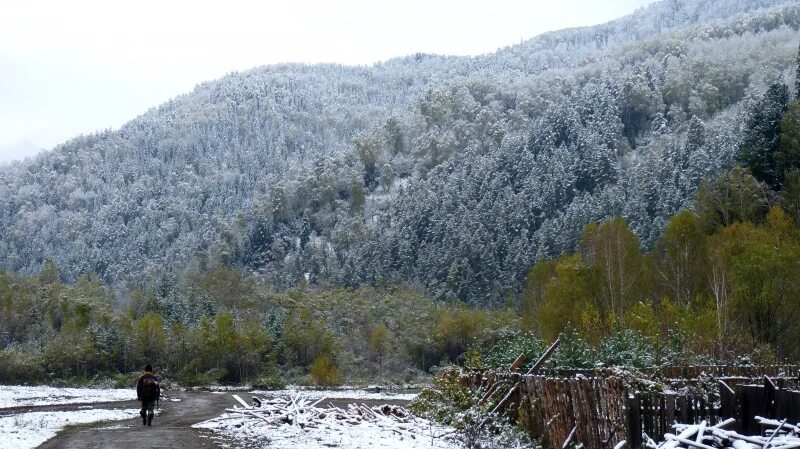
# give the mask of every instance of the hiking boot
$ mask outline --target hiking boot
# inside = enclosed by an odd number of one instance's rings
[[[151,412],[150,412],[147,417],[147,426],[151,426],[154,414]]]
[[[146,411],[140,411],[140,415],[141,415],[143,421],[143,425],[147,425],[147,416],[145,412]]]

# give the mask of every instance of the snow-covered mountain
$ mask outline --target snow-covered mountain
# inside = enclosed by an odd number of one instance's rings
[[[747,112],[773,82],[793,83],[795,57],[800,39],[800,5],[790,0],[665,0],[607,24],[550,33],[478,58],[412,55],[368,67],[286,65],[262,67],[209,82],[146,113],[114,131],[76,138],[28,162],[0,168],[0,267],[33,274],[52,258],[67,279],[93,272],[114,283],[148,272],[225,263],[260,272],[278,286],[295,285],[301,278],[317,284],[348,285],[396,280],[420,285],[438,297],[480,302],[497,301],[518,291],[525,273],[536,258],[571,250],[582,227],[588,222],[622,213],[647,246],[671,214],[688,205],[701,179],[731,167]]]

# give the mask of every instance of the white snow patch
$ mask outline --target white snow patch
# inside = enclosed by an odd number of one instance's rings
[[[56,435],[58,431],[67,425],[82,424],[103,421],[110,421],[130,419],[138,416],[139,411],[134,409],[120,410],[111,410],[96,409],[92,410],[83,410],[64,412],[32,412],[0,417],[0,449],[22,449],[35,448]]]
[[[105,427],[98,428],[98,430],[106,431],[109,430],[118,430],[129,429],[133,427],[129,425],[116,424],[118,425],[103,426]]]
[[[29,387],[25,386],[0,386],[0,409],[4,408],[24,406],[41,406],[82,403],[110,402],[136,400],[136,394],[134,389],[95,389],[73,388],[59,388],[44,386]]]
[[[452,429],[421,420],[413,430],[413,436],[407,433],[399,435],[391,430],[371,422],[349,425],[334,425],[315,428],[294,426],[286,424],[279,427],[272,426],[262,421],[255,421],[244,418],[238,419],[240,413],[226,413],[219,417],[193,426],[194,428],[207,429],[238,441],[245,447],[268,447],[272,449],[292,449],[301,447],[305,449],[326,449],[334,447],[346,449],[454,449],[462,446],[453,437]]]

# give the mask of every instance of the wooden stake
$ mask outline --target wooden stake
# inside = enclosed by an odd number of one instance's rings
[[[521,353],[515,360],[510,367],[510,372],[514,372],[518,371],[521,366],[525,363],[526,359],[525,353]]]

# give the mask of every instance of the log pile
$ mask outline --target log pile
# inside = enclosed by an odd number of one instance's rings
[[[666,434],[664,442],[656,443],[648,437],[645,438],[647,448],[655,449],[716,449],[721,448],[744,449],[800,449],[800,424],[796,425],[787,423],[785,419],[781,421],[759,417],[755,417],[765,431],[763,436],[746,436],[725,428],[736,422],[733,418],[724,421],[712,426],[703,421],[699,424],[677,424],[672,427],[676,430],[676,434]]]
[[[226,409],[228,414],[226,419],[238,420],[243,425],[253,424],[266,425],[277,428],[284,426],[293,426],[307,431],[313,429],[345,430],[345,428],[366,423],[379,427],[381,431],[390,432],[399,436],[406,436],[413,438],[419,437],[422,430],[429,430],[431,427],[428,421],[415,417],[403,407],[392,405],[383,405],[376,407],[371,407],[364,404],[350,404],[344,409],[331,404],[321,405],[328,399],[324,397],[313,402],[301,393],[289,398],[253,398],[253,405],[249,404],[237,395],[232,395],[239,405]],[[441,437],[445,435],[424,435],[428,438]]]

